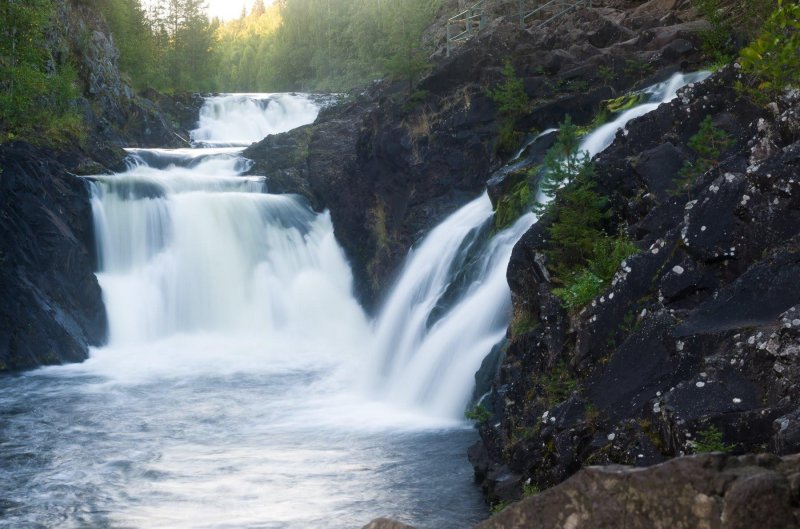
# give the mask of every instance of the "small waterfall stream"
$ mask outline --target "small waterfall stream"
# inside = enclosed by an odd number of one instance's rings
[[[380,315],[376,325],[376,357],[372,365],[372,383],[377,393],[394,401],[417,406],[429,413],[449,417],[459,417],[472,397],[474,375],[482,361],[503,338],[510,321],[510,294],[505,275],[513,247],[537,218],[531,213],[523,216],[511,227],[488,239],[492,213],[489,197],[485,194],[454,213],[437,227],[410,253],[402,273]],[[675,74],[667,80],[644,90],[645,102],[624,112],[586,136],[578,148],[594,156],[609,146],[618,132],[631,120],[652,111],[661,104],[672,100],[682,86],[708,78],[707,71],[693,74]],[[510,164],[514,169],[523,166],[523,148]],[[450,295],[455,281],[467,284],[454,296]],[[549,199],[539,192],[537,200],[543,202]]]

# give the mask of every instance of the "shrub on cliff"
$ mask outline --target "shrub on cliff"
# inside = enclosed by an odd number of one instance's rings
[[[718,164],[720,155],[724,152],[734,143],[734,139],[726,132],[715,127],[711,116],[709,115],[701,122],[698,132],[690,138],[688,145],[697,155],[694,161],[687,160],[683,165],[679,173],[681,177],[678,186],[678,191],[691,186],[699,176]]]
[[[766,22],[759,35],[749,46],[741,50],[740,65],[748,78],[737,86],[740,90],[758,102],[765,102],[787,88],[800,86],[800,4],[778,0],[778,6]]]
[[[556,142],[546,155],[545,161],[546,175],[540,185],[541,191],[547,196],[557,198],[547,206],[539,206],[540,211],[550,209],[555,220],[548,229],[550,237],[550,248],[546,253],[555,278],[563,286],[553,291],[569,310],[577,310],[600,294],[610,282],[622,261],[638,250],[622,235],[612,235],[606,232],[609,215],[607,198],[597,192],[594,182],[595,168],[587,153],[579,151],[580,142],[577,130],[568,116],[560,127]]]
[[[503,119],[500,125],[496,149],[497,153],[511,153],[519,145],[521,134],[515,128],[515,121],[527,112],[529,105],[529,100],[524,88],[522,79],[518,77],[511,62],[506,60],[502,72],[505,80],[489,92],[489,96],[495,103],[499,112]]]

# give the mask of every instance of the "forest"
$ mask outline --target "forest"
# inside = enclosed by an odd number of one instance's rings
[[[434,16],[441,0],[323,0],[277,0],[268,6],[263,0],[257,0],[235,20],[225,22],[207,17],[202,0],[111,0],[98,3],[110,25],[120,52],[120,65],[137,88],[151,87],[163,91],[262,91],[309,90],[342,91],[388,74],[401,79],[412,79],[427,68],[426,53],[420,45],[422,31]]]
[[[237,19],[224,22],[208,17],[205,0],[69,0],[74,4],[103,14],[119,53],[119,67],[136,90],[153,89],[164,93],[201,92],[345,91],[386,75],[411,82],[429,68],[428,53],[420,44],[422,32],[435,14],[442,0],[276,0],[268,4],[263,0],[255,0]],[[59,3],[54,0],[5,0],[0,3],[0,137],[4,140],[41,135],[58,138],[81,134],[82,120],[73,103],[79,90],[76,72],[69,53],[59,53],[48,39],[59,23]],[[79,55],[86,50],[72,50]]]

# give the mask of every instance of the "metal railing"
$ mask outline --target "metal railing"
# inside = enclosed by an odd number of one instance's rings
[[[543,27],[552,21],[582,6],[590,6],[590,0],[549,0],[530,11],[525,6],[527,2],[524,0],[518,0],[519,10],[519,22],[521,27],[526,28],[528,24],[528,20],[538,15],[543,14],[548,17],[543,20],[538,20],[534,27],[539,28]]]
[[[486,0],[480,0],[472,6],[458,14],[448,19],[446,28],[447,36],[447,56],[449,57],[456,43],[466,41],[486,26],[486,15],[485,6]]]

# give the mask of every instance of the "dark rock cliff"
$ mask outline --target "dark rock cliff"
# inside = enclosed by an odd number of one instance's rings
[[[788,93],[762,110],[741,99],[733,88],[738,71],[731,67],[702,83],[684,89],[676,100],[629,124],[597,159],[599,187],[610,197],[615,217],[641,251],[624,261],[610,288],[578,314],[566,314],[553,295],[544,252],[548,247],[547,217],[533,228],[516,246],[508,272],[516,311],[530,314],[532,325],[512,336],[494,391],[495,417],[481,428],[482,441],[470,450],[477,476],[492,500],[519,498],[525,482],[543,488],[562,481],[584,465],[618,463],[645,466],[700,449],[713,437],[715,448],[739,452],[793,453],[800,450],[798,351],[800,347],[800,224],[798,220],[800,184],[800,93]],[[720,156],[720,163],[685,189],[679,171],[684,161],[694,156],[686,144],[707,115],[736,141]],[[554,398],[546,383],[553,376],[571,380],[569,396]]]
[[[0,146],[0,297],[0,371],[24,369],[39,365],[84,360],[88,345],[100,345],[106,336],[106,316],[94,270],[92,217],[87,181],[68,174],[62,165],[48,156],[48,152],[23,143],[13,143]]]
[[[305,195],[316,208],[330,208],[337,235],[353,266],[359,297],[370,309],[380,301],[410,246],[439,221],[485,189],[487,181],[503,161],[497,154],[499,115],[487,91],[503,79],[501,69],[508,59],[524,79],[526,92],[533,102],[531,111],[515,123],[518,130],[531,132],[555,126],[569,113],[578,122],[589,122],[601,102],[631,88],[650,83],[684,67],[692,67],[700,57],[694,43],[703,24],[695,21],[687,2],[651,2],[634,9],[641,2],[616,2],[614,7],[584,8],[542,30],[521,30],[512,17],[495,19],[488,29],[458,49],[451,58],[439,58],[434,70],[408,94],[407,83],[380,82],[348,101],[322,113],[315,124],[281,135],[270,137],[246,150],[245,155],[256,162],[251,173],[266,175],[271,192],[291,192]]]

